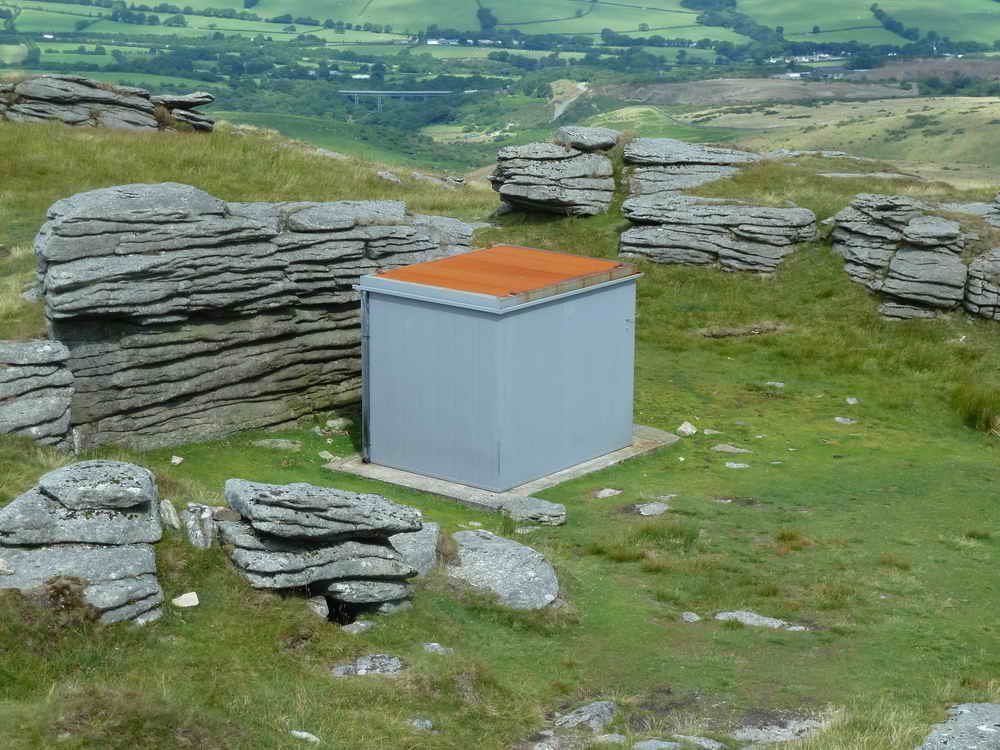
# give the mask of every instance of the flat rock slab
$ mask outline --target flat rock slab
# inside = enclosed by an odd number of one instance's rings
[[[127,508],[142,504],[158,501],[158,493],[153,475],[148,470],[130,463],[105,460],[91,460],[72,464],[47,473],[38,480],[38,487],[41,492],[57,501],[69,509],[76,510]]]
[[[617,143],[622,133],[616,130],[600,127],[564,126],[557,130],[554,140],[558,144],[578,149],[582,151],[607,150],[613,148]]]
[[[771,629],[779,629],[797,632],[806,631],[807,627],[793,625],[781,619],[768,617],[749,611],[731,611],[729,612],[721,612],[715,615],[715,619],[721,621],[735,621],[751,627],[761,627]]]
[[[417,530],[421,524],[419,511],[393,502],[377,494],[363,494],[300,483],[285,485],[271,485],[239,479],[231,479],[226,481],[224,494],[228,503],[259,532],[292,539],[331,540],[353,536],[386,537],[396,533]]]
[[[596,733],[601,731],[613,720],[617,707],[614,701],[596,701],[580,707],[569,713],[559,717],[553,722],[554,726],[566,729],[581,726],[587,726]]]
[[[302,442],[297,440],[281,439],[261,439],[250,443],[255,447],[288,452],[301,452],[302,448]]]
[[[758,161],[761,157],[755,153],[688,143],[674,139],[662,138],[637,138],[627,145],[624,150],[624,160],[626,164],[649,165],[697,164],[712,165],[743,165]]]
[[[638,504],[634,506],[637,515],[650,517],[662,515],[670,510],[670,506],[662,502],[649,502],[651,503]]]
[[[954,706],[949,709],[950,718],[943,722],[934,726],[924,742],[917,750],[994,750],[1000,747],[1000,704],[992,703],[967,703]]]
[[[503,605],[516,609],[539,609],[552,603],[558,594],[559,588],[554,569],[540,553],[526,546],[483,530],[458,532],[452,535],[457,546],[456,561],[449,564],[447,570],[449,576],[465,582],[475,588],[493,593]]]
[[[546,501],[535,497],[512,495],[507,494],[507,499],[501,501],[500,512],[518,522],[535,522],[543,525],[556,526],[566,523],[566,509],[562,504]]]
[[[680,441],[677,435],[654,428],[635,424],[633,431],[633,441],[631,445],[608,454],[578,464],[510,489],[505,493],[491,492],[440,479],[370,463],[364,463],[359,455],[336,459],[323,467],[329,470],[347,473],[415,489],[453,499],[466,506],[481,510],[501,513],[507,497],[513,496],[531,496],[570,480],[604,469],[635,457],[646,455]]]
[[[387,654],[373,654],[360,657],[353,662],[337,665],[330,670],[334,677],[359,676],[368,675],[399,676],[406,668],[405,663],[397,657]]]

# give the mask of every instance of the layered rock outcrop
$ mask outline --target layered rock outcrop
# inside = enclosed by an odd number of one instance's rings
[[[27,79],[16,83],[0,84],[0,120],[19,122],[59,121],[73,126],[98,126],[136,130],[151,130],[176,127],[176,123],[183,123],[197,130],[212,131],[215,121],[193,109],[214,101],[214,96],[204,91],[182,96],[155,96],[145,89],[109,84],[73,75],[47,75]]]
[[[832,234],[833,250],[844,258],[844,268],[849,277],[882,297],[880,312],[890,318],[929,318],[964,305],[971,313],[990,318],[997,318],[1000,287],[996,274],[999,269],[1000,250],[993,250],[973,259],[970,265],[963,256],[975,236],[965,231],[959,222],[930,214],[926,204],[909,197],[861,194],[835,216],[835,227]]]
[[[623,203],[623,214],[637,226],[622,233],[619,250],[622,257],[649,259],[655,262],[694,265],[716,265],[726,270],[768,273],[775,271],[785,257],[795,250],[797,244],[815,239],[816,217],[810,210],[801,208],[772,208],[666,193],[632,197]]]
[[[305,484],[271,485],[230,478],[225,485],[225,498],[243,519],[237,522],[218,522],[219,531],[233,563],[253,586],[259,588],[309,587],[312,596],[326,596],[332,612],[340,604],[374,606],[388,602],[397,603],[409,597],[410,589],[406,581],[418,573],[389,542],[390,536],[420,531],[420,512],[373,494],[361,494]]]
[[[624,164],[634,166],[630,178],[630,193],[635,196],[674,192],[697,186],[736,174],[740,167],[758,161],[761,157],[755,153],[686,143],[678,140],[663,138],[638,138],[626,145],[623,154]]]
[[[15,588],[30,596],[45,599],[45,587],[55,579],[70,578],[82,584],[82,603],[93,607],[101,622],[110,623],[128,620],[147,622],[159,617],[163,593],[157,579],[154,545],[162,536],[157,488],[152,473],[141,467],[117,461],[93,460],[70,465],[43,475],[36,486],[0,509],[0,563],[0,588]]]
[[[11,434],[29,437],[41,443],[63,447],[68,446],[67,440],[70,423],[70,408],[73,391],[73,375],[66,365],[69,353],[65,346],[55,341],[35,340],[31,341],[0,341],[0,434]]]
[[[66,345],[75,382],[72,423],[78,449],[116,442],[140,449],[221,437],[236,431],[291,423],[303,415],[357,401],[360,393],[359,296],[352,288],[361,275],[468,250],[473,228],[455,220],[408,214],[400,201],[343,201],[327,203],[227,203],[191,186],[168,183],[153,185],[124,185],[79,194],[53,204],[34,244],[51,337]]]
[[[552,143],[533,143],[502,148],[498,153],[498,164],[491,178],[491,184],[504,202],[516,208],[572,216],[590,216],[606,212],[612,200],[615,187],[612,162],[606,156]]]

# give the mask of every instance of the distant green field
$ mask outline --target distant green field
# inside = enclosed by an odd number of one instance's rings
[[[638,136],[673,138],[690,142],[722,142],[748,135],[746,131],[733,128],[717,127],[701,127],[678,122],[672,119],[664,108],[649,106],[631,106],[609,112],[590,118],[588,125],[603,126],[635,132]]]
[[[801,2],[794,0],[739,0],[739,9],[761,23],[770,26],[784,26],[786,37],[797,39],[806,34],[804,38],[819,41],[847,41],[853,39],[874,44],[882,43],[901,44],[902,38],[883,29],[856,29],[852,27],[879,26],[869,9],[870,4],[867,0],[849,3]],[[1000,5],[990,0],[959,0],[943,3],[938,0],[880,0],[879,7],[907,26],[917,26],[923,34],[933,29],[943,36],[949,36],[954,40],[973,40],[989,43],[1000,38]],[[849,29],[844,31],[814,35],[808,33],[815,24],[823,30]]]
[[[972,40],[990,44],[1000,38],[1000,4],[987,0],[951,0],[945,4],[934,0],[886,0],[879,4],[884,10],[907,26],[917,26],[923,34],[933,29],[941,36],[948,36],[955,40]]]
[[[687,59],[708,62],[713,62],[716,56],[714,50],[706,50],[695,48],[657,47],[642,47],[643,51],[660,57],[672,61],[676,60],[678,53],[683,50],[686,54]]]

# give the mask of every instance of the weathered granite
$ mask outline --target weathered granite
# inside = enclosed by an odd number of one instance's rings
[[[558,129],[554,138],[556,144],[571,147],[583,151],[607,150],[612,148],[617,144],[622,132],[613,129],[601,127],[569,126],[563,126]]]
[[[415,531],[421,528],[420,513],[415,509],[397,504],[379,495],[358,493],[300,483],[285,485],[274,485],[229,478],[226,483],[224,492],[227,502],[257,531],[282,538],[324,541],[348,538],[385,538],[397,533]]]
[[[521,146],[504,147],[498,153],[498,164],[491,178],[491,184],[505,203],[523,209],[575,216],[589,216],[605,212],[610,204],[614,190],[613,169],[611,161],[604,156],[550,143],[532,143]]]
[[[452,535],[457,547],[455,560],[448,563],[447,570],[449,576],[465,582],[474,588],[495,594],[500,603],[514,609],[539,609],[552,603],[558,595],[559,586],[554,569],[540,553],[526,546],[483,530],[458,532]]]
[[[259,588],[283,588],[303,586],[323,581],[334,581],[344,579],[404,579],[417,574],[388,543],[376,541],[365,542],[353,541],[326,542],[313,544],[275,537],[255,531],[247,522],[219,522],[218,527],[224,544],[232,546],[227,551],[234,564],[253,586]]]
[[[620,256],[649,259],[656,262],[698,265],[717,265],[727,270],[767,273],[775,271],[783,259],[796,250],[796,244],[814,239],[816,230],[816,217],[809,209],[764,207],[665,193],[630,198],[622,205],[623,214],[638,226],[625,231],[620,237]]]
[[[466,250],[474,230],[458,221],[410,215],[399,201],[342,201],[330,203],[227,203],[186,184],[166,183],[154,185],[126,185],[86,192],[53,204],[35,245],[51,336],[66,345],[75,382],[71,420],[79,450],[115,442],[141,449],[222,437],[237,430],[291,424],[302,416],[355,402],[360,398],[360,319],[356,283],[359,276]]]
[[[184,96],[151,96],[149,92],[141,88],[112,85],[75,75],[46,75],[26,79],[15,84],[7,91],[7,97],[0,112],[0,119],[16,122],[39,122],[53,120],[76,126],[98,126],[136,130],[154,130],[172,126],[171,120],[186,123],[199,130],[212,131],[215,121],[204,115],[191,111],[193,107],[211,103],[215,98],[204,91]]]
[[[662,166],[674,164],[683,164],[724,165],[731,166],[747,164],[758,161],[761,157],[756,153],[689,143],[674,139],[664,138],[637,138],[625,146],[623,156],[625,163],[637,165],[653,165]]]
[[[977,273],[967,293],[969,266],[963,258],[968,236],[958,222],[929,214],[930,206],[906,196],[859,194],[848,206],[834,217],[833,250],[844,258],[844,269],[852,280],[863,285],[884,299],[879,311],[888,318],[935,317],[939,312],[956,309],[970,293],[974,298],[982,293],[989,297],[987,277],[979,274],[991,266],[988,257],[976,265]],[[989,307],[973,302],[966,308],[973,312],[983,306],[989,318]]]
[[[967,281],[963,303],[966,310],[974,315],[993,320],[1000,320],[1000,248],[995,248],[976,258],[969,264]]]
[[[95,609],[102,623],[134,619],[143,623],[155,618],[164,596],[157,580],[153,544],[162,537],[158,494],[148,471],[138,466],[110,461],[89,461],[58,469],[43,476],[38,484],[0,509],[0,558],[4,561],[0,587],[17,589],[30,596],[45,599],[45,585],[55,577],[72,577],[82,584],[83,601]],[[120,490],[112,486],[116,479],[121,481]],[[80,480],[77,488],[71,484],[73,478]]]
[[[440,526],[436,523],[423,521],[421,530],[397,533],[389,537],[390,544],[399,552],[406,563],[416,569],[419,575],[424,575],[436,567],[437,563],[437,547],[440,534]]]
[[[69,355],[67,348],[58,342],[45,340],[27,341],[0,341],[0,434],[11,434],[25,436],[45,444],[68,447],[68,433],[70,425],[70,409],[73,392],[73,374],[65,365]]]

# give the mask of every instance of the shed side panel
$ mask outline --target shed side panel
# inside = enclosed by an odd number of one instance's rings
[[[502,316],[501,359],[505,374],[500,383],[503,456],[501,470],[502,483],[508,488],[626,446],[632,443],[633,405],[635,281],[631,281]]]
[[[497,316],[489,314],[371,292],[368,300],[368,439],[370,460],[374,463],[480,487],[494,488],[498,474],[497,417]]]

